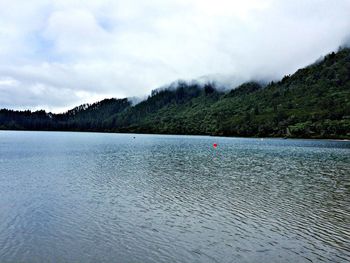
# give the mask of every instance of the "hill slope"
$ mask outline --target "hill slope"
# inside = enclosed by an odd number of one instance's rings
[[[329,54],[321,61],[300,70],[276,83],[271,83],[265,87],[253,82],[246,83],[229,92],[218,92],[212,84],[207,84],[202,87],[196,84],[188,84],[180,82],[176,88],[154,91],[148,99],[134,106],[126,99],[109,99],[90,105],[83,105],[63,114],[53,114],[42,111],[33,112],[23,111],[0,110],[0,129],[64,130],[130,132],[182,134],[203,134],[233,136],[280,136],[314,138],[350,138],[350,49],[343,49],[335,53]]]

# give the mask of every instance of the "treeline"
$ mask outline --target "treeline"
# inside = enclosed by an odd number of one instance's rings
[[[47,113],[43,110],[31,112],[32,111],[17,111],[5,109],[0,110],[0,129],[27,130],[50,130],[73,131],[103,131],[112,129],[115,125],[115,116],[119,113],[132,106],[131,103],[126,99],[106,99],[93,104],[84,104],[66,112],[67,113],[57,114]]]
[[[287,75],[280,81],[263,86],[258,83],[252,82],[246,83],[228,92],[218,91],[212,83],[202,85],[195,83],[178,82],[176,86],[166,89],[154,90],[148,98],[140,103],[133,105],[126,99],[108,99],[92,104],[84,104],[62,114],[54,114],[43,111],[16,111],[4,109],[0,111],[0,129],[31,130],[60,130],[83,131],[158,133],[171,134],[200,134],[234,136],[255,136],[321,138],[350,138],[350,49],[342,49],[335,53],[329,54],[321,61],[299,70],[292,75]]]

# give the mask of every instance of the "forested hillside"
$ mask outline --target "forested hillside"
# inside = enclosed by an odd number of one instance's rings
[[[123,132],[181,134],[200,134],[234,136],[261,136],[284,137],[323,138],[350,138],[350,49],[346,48],[331,54],[316,63],[300,70],[292,75],[285,76],[281,81],[262,86],[258,83],[252,82],[246,83],[230,91],[225,92],[216,90],[214,84],[209,83],[203,86],[181,82],[174,88],[156,90],[144,101],[133,106],[127,99],[107,99],[91,105],[82,105],[62,114],[54,114],[43,111],[15,111],[4,109],[0,111],[0,129],[39,130],[57,130]]]

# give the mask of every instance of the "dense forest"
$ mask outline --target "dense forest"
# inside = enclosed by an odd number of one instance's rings
[[[146,100],[134,105],[127,99],[106,99],[93,104],[85,104],[61,114],[54,114],[43,111],[16,111],[5,109],[0,110],[0,129],[23,130],[95,131],[108,132],[152,133],[173,134],[199,134],[233,136],[279,137],[320,138],[350,138],[350,49],[343,48],[326,56],[321,60],[290,75],[285,76],[282,80],[264,85],[254,82],[245,83],[236,88],[229,91],[217,90],[212,82],[202,85],[194,83],[179,82],[175,87],[164,89],[154,90]]]

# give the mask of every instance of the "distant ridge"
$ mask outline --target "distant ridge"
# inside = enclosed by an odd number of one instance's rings
[[[134,105],[127,99],[106,99],[93,104],[84,104],[62,114],[54,114],[43,111],[16,111],[5,109],[0,110],[0,129],[25,130],[89,131],[175,134],[198,134],[232,136],[276,137],[321,138],[350,138],[350,48],[344,48],[336,52],[330,53],[321,60],[290,75],[277,82],[272,82],[264,87],[254,82],[245,83],[228,92],[217,90],[214,84],[209,83],[205,84],[179,82],[175,88],[155,90],[146,100]]]

